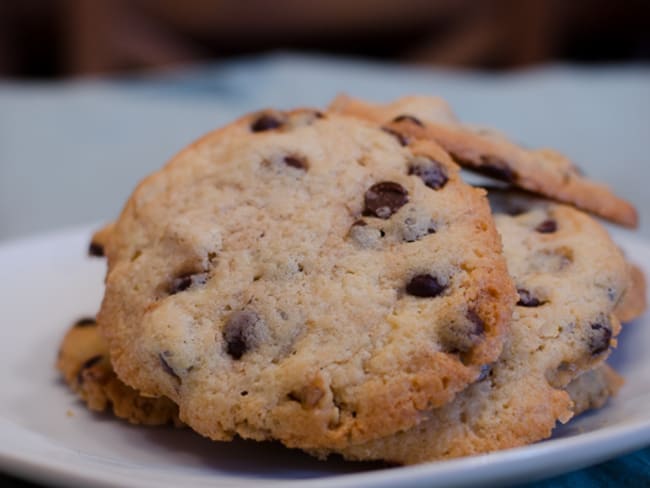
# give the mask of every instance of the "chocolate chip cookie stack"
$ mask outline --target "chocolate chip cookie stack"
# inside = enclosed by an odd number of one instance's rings
[[[441,100],[414,96],[381,107],[341,96],[326,110],[262,111],[243,118],[198,140],[138,186],[115,223],[94,235],[91,254],[107,256],[106,293],[96,320],[79,321],[65,336],[57,364],[67,382],[94,411],[111,407],[116,415],[137,424],[184,424],[217,442],[233,439],[275,440],[321,457],[337,452],[350,459],[379,459],[406,464],[486,452],[527,444],[548,437],[558,421],[566,422],[578,412],[601,405],[620,388],[621,378],[604,363],[624,320],[632,320],[646,308],[643,274],[627,262],[601,225],[572,205],[625,225],[636,226],[635,208],[581,174],[573,164],[555,152],[522,150],[499,135],[461,125]],[[502,188],[486,191],[462,180],[460,165],[537,195]]]

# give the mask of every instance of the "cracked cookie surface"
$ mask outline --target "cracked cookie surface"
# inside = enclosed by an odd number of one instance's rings
[[[406,141],[376,126],[354,118],[308,110],[284,112],[270,110],[244,117],[226,128],[210,133],[177,155],[166,167],[141,182],[104,242],[108,265],[105,296],[98,318],[101,333],[107,340],[115,370],[123,381],[147,395],[168,397],[179,405],[181,419],[203,435],[220,441],[232,438],[277,439],[292,447],[334,449],[416,426],[431,408],[444,405],[480,375],[482,366],[498,358],[517,297],[501,254],[501,245],[483,192],[461,181],[457,167],[442,148],[428,141]]]

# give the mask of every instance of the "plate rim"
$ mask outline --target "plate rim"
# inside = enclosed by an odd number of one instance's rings
[[[430,462],[416,465],[395,467],[367,472],[334,474],[312,479],[276,480],[265,478],[252,478],[266,484],[300,484],[313,487],[324,486],[394,486],[396,482],[409,485],[430,484],[433,478],[446,486],[459,486],[477,482],[508,482],[534,471],[537,464],[546,464],[547,468],[542,476],[528,476],[528,481],[549,477],[574,469],[580,469],[646,446],[650,444],[650,414],[648,417],[621,424],[601,427],[591,431],[566,437],[546,440],[530,445],[456,459]],[[24,446],[0,444],[0,467],[7,473],[39,482],[60,484],[79,483],[94,486],[113,486],[117,480],[127,482],[132,486],[160,488],[160,480],[150,476],[151,472],[160,468],[140,464],[139,469],[148,476],[140,478],[130,478],[114,466],[104,470],[94,470],[103,458],[90,462],[91,456],[62,445],[58,445],[49,438],[0,416],[0,429],[4,430],[9,425],[10,434],[41,437],[39,447],[53,447],[69,455],[76,454],[81,462],[72,465],[64,459],[49,458],[44,450],[30,451]],[[43,245],[52,240],[87,240],[93,231],[103,224],[88,223],[71,227],[8,240],[0,242],[0,258],[7,253],[24,250],[25,246]],[[250,477],[212,478],[208,472],[195,467],[176,472],[171,479],[175,481],[180,474],[184,479],[214,486],[240,486],[251,479]],[[629,253],[633,262],[637,251],[650,251],[650,241],[624,230],[607,229],[622,248],[635,250]],[[465,476],[458,478],[458,471],[464,472]]]

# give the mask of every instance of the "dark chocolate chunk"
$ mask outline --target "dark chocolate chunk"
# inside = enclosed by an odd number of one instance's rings
[[[103,357],[102,355],[95,355],[88,359],[82,364],[80,369],[77,375],[77,383],[82,385],[84,379],[83,375],[84,371],[92,367],[101,361]]]
[[[295,168],[304,170],[308,170],[308,165],[307,160],[303,157],[295,155],[284,156],[284,163],[289,166]]]
[[[366,191],[364,199],[365,205],[363,215],[368,216],[375,216],[382,219],[387,219],[404,205],[408,202],[408,192],[399,184],[394,182],[386,181],[375,184]]]
[[[445,186],[449,179],[443,166],[437,161],[430,159],[431,158],[418,157],[415,161],[410,164],[408,170],[408,175],[416,175],[424,182],[426,186],[435,190],[438,190]]]
[[[399,123],[400,122],[409,122],[421,127],[424,127],[424,125],[419,119],[412,115],[408,114],[403,114],[398,116],[393,119],[393,122]]]
[[[468,329],[468,334],[472,336],[480,336],[484,334],[485,330],[485,324],[483,320],[474,309],[471,308],[467,311],[466,316],[470,322],[472,324],[473,328]]]
[[[438,332],[439,336],[439,340],[444,351],[453,354],[460,354],[463,362],[466,360],[465,354],[472,350],[481,339],[485,332],[485,324],[483,320],[474,309],[470,308],[460,320],[456,319],[451,320],[443,327]]]
[[[263,338],[265,325],[263,321],[255,312],[249,311],[239,311],[233,313],[226,322],[223,332],[223,338],[225,342],[225,351],[234,359],[240,359],[248,351],[257,347]]]
[[[395,137],[401,146],[407,146],[410,142],[408,137],[405,135],[391,128],[387,127],[382,127],[382,130],[387,133]]]
[[[105,256],[104,247],[100,244],[96,242],[92,242],[89,244],[88,251],[88,255],[94,257],[103,257]]]
[[[484,155],[480,157],[482,163],[475,169],[479,172],[485,175],[505,182],[512,183],[517,182],[518,176],[514,170],[505,162],[495,157],[487,155]]]
[[[589,338],[589,349],[594,356],[603,353],[609,349],[612,336],[612,330],[610,325],[606,323],[592,323],[591,328],[592,332]]]
[[[494,156],[488,155],[481,155],[478,162],[472,159],[465,158],[454,152],[450,152],[450,154],[455,161],[461,166],[470,168],[475,171],[484,175],[490,177],[509,183],[515,183],[518,179],[517,173],[503,160]]]
[[[255,120],[251,125],[251,130],[254,132],[259,132],[276,129],[280,127],[284,124],[284,120],[274,115],[270,114],[263,114]]]
[[[179,381],[181,381],[181,378],[179,376],[170,365],[167,361],[165,357],[170,355],[172,354],[168,351],[164,351],[163,353],[159,354],[159,357],[162,368],[165,372],[174,378]]]
[[[438,296],[445,290],[446,286],[440,283],[437,278],[429,274],[420,274],[413,277],[406,286],[406,292],[413,296],[425,298]]]
[[[545,220],[535,227],[535,230],[540,233],[554,233],[557,229],[557,222],[553,219],[547,219]]]
[[[96,325],[96,321],[95,318],[89,317],[84,317],[79,319],[74,323],[74,327],[88,327],[86,326]]]
[[[204,273],[195,273],[185,274],[173,279],[169,287],[168,292],[171,295],[184,291],[194,286],[201,285],[206,283],[208,278],[208,273],[202,272]]]
[[[537,307],[546,303],[540,300],[532,294],[529,290],[521,288],[517,290],[519,297],[517,304],[518,306],[527,307]]]

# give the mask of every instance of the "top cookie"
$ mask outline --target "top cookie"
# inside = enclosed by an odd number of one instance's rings
[[[563,202],[572,204],[584,210],[629,227],[637,227],[638,221],[636,209],[628,202],[618,197],[606,186],[587,179],[572,162],[559,153],[549,149],[528,150],[518,146],[497,132],[463,125],[455,117],[445,102],[440,98],[420,96],[405,97],[384,105],[372,104],[342,95],[334,100],[330,106],[331,110],[356,116],[383,124],[392,130],[398,131],[405,137],[416,137],[434,140],[447,150],[458,164],[472,170],[519,187]]]
[[[338,447],[406,429],[421,421],[426,410],[445,404],[479,376],[481,366],[498,358],[517,294],[508,275],[484,191],[467,186],[459,177],[459,170],[444,151],[429,141],[415,141],[407,145],[392,133],[355,118],[306,110],[287,112],[268,111],[250,115],[221,130],[208,134],[175,157],[165,168],[144,180],[132,195],[104,245],[109,267],[104,300],[98,318],[101,333],[107,338],[115,370],[121,379],[146,395],[166,395],[179,405],[181,419],[202,434],[215,439],[229,439],[234,435],[257,439],[275,438],[293,447]]]

